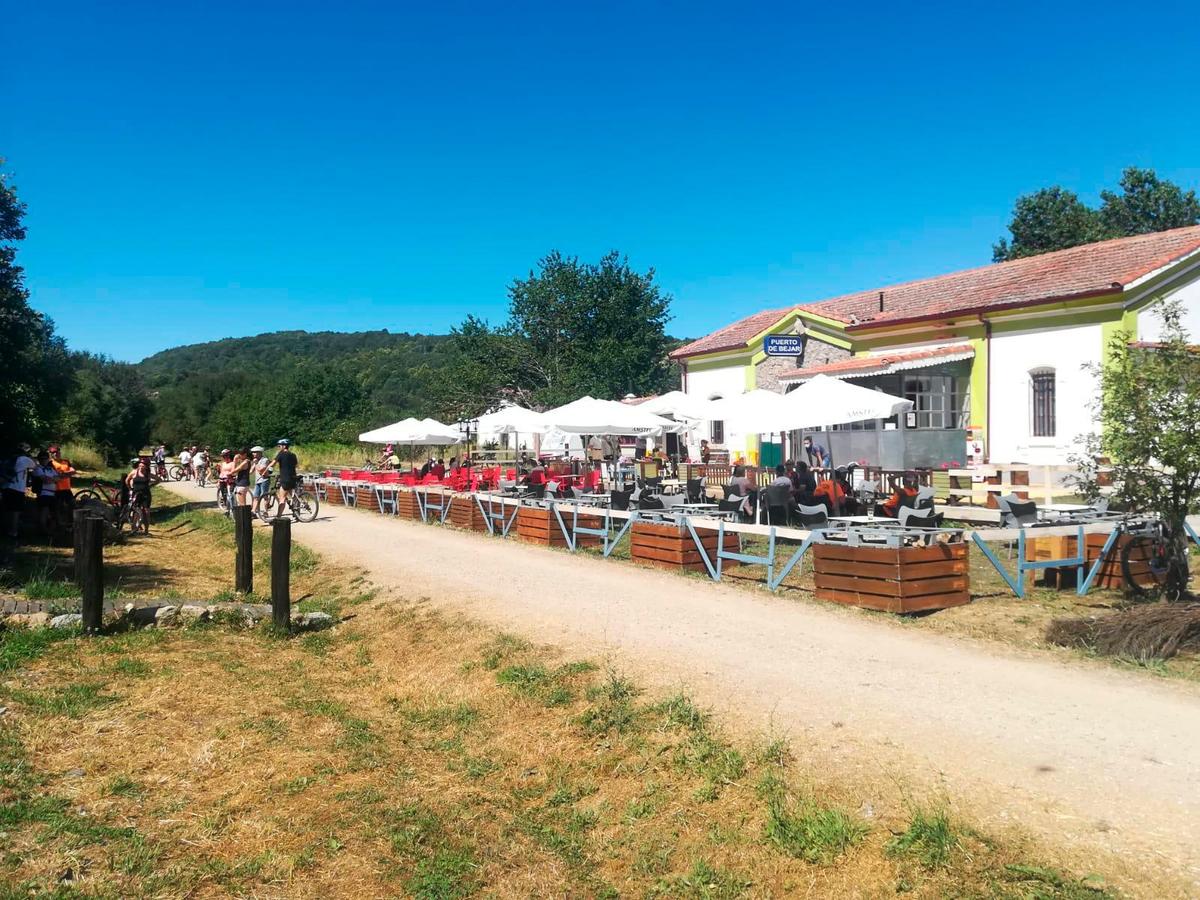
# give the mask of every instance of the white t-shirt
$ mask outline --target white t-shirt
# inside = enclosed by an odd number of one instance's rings
[[[206,465],[208,461],[207,454],[203,451],[198,451],[193,460],[194,465],[202,467]]]
[[[52,465],[35,466],[33,470],[34,475],[42,479],[41,487],[39,495],[53,497],[57,491],[57,482],[59,475]]]
[[[272,461],[264,456],[254,466],[256,481],[265,481],[269,476],[269,471]]]
[[[37,462],[27,455],[19,454],[14,461],[14,477],[3,485],[4,489],[25,493],[28,485],[28,472],[37,468]]]
[[[190,451],[184,450],[179,454],[179,458],[180,464],[185,466],[189,464],[192,460],[192,455]]]

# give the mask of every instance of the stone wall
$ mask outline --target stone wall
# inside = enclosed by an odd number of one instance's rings
[[[779,381],[780,374],[798,369],[797,357],[768,357],[756,367],[756,387],[784,394],[787,386]],[[819,340],[810,335],[805,350],[805,368],[810,368],[849,358],[853,355],[850,351]]]

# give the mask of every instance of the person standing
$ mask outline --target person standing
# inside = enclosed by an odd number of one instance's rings
[[[145,457],[139,457],[134,461],[132,469],[126,477],[125,482],[130,492],[130,502],[140,507],[142,512],[145,532],[149,533],[149,512],[151,505],[151,495],[152,473],[149,459]]]
[[[69,522],[75,505],[74,500],[71,477],[76,471],[69,460],[62,458],[59,445],[52,445],[49,449],[51,464],[57,473],[55,498],[56,514]]]
[[[192,472],[193,455],[190,449],[185,445],[179,455],[179,464],[182,472],[181,477],[182,480],[187,480],[191,478]]]
[[[28,484],[29,473],[38,466],[35,460],[29,456],[30,446],[24,442],[17,446],[15,453],[6,460],[0,482],[3,492],[3,504],[5,535],[14,541],[18,538],[20,525]]]
[[[250,476],[252,464],[250,450],[243,448],[234,454],[233,468],[234,503],[238,506],[248,506],[250,502]]]
[[[279,450],[274,460],[274,465],[278,472],[278,486],[277,497],[278,501],[277,516],[282,518],[289,509],[288,501],[298,482],[298,459],[296,455],[290,448],[290,440],[281,438],[278,443]]]
[[[39,528],[48,541],[53,542],[58,474],[52,464],[49,452],[44,450],[38,454],[36,467],[30,470],[31,479],[36,486],[36,508]]]
[[[270,473],[273,466],[273,461],[265,457],[263,446],[253,446],[250,451],[252,455],[251,466],[254,477],[253,492],[253,503],[252,514],[257,517],[263,517],[260,507],[264,501],[270,484]]]
[[[197,483],[202,487],[206,486],[208,477],[209,455],[209,448],[205,447],[196,452],[192,458],[192,465]]]
[[[806,436],[803,440],[803,445],[810,467],[818,469],[825,468],[829,465],[830,458],[828,450],[821,445],[813,442],[811,436]]]

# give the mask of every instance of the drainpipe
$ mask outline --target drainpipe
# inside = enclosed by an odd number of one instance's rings
[[[989,464],[992,446],[990,422],[992,414],[991,394],[992,378],[991,374],[992,358],[991,342],[992,334],[992,325],[990,320],[983,319],[982,323],[985,331],[985,344],[987,356],[985,377],[986,381],[985,394],[985,405],[986,409],[985,422],[985,449],[984,462]]]

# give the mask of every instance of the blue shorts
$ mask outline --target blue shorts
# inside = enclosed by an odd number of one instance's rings
[[[259,480],[254,483],[252,496],[255,498],[261,498],[266,496],[269,482],[265,480]]]

